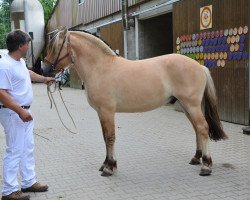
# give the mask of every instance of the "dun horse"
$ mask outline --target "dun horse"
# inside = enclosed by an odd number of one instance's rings
[[[209,70],[195,61],[183,55],[173,54],[137,61],[131,61],[118,56],[100,39],[88,33],[74,31],[60,30],[49,43],[47,49],[47,54],[45,61],[44,71],[51,72],[58,72],[69,65],[73,65],[80,77],[84,82],[86,90],[88,102],[96,111],[99,117],[106,146],[106,158],[100,169],[103,176],[111,176],[117,167],[117,162],[114,156],[115,130],[115,124],[114,122],[115,112],[141,112],[148,111],[178,100],[182,106],[186,115],[192,124],[196,134],[196,153],[189,163],[194,165],[202,163],[200,175],[210,175],[212,171],[212,160],[208,148],[209,139],[216,141],[228,138],[224,132],[217,112],[215,88]],[[205,107],[205,118],[202,112],[201,105],[202,99],[204,99]]]

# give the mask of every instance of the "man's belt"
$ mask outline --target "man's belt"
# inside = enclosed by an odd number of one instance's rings
[[[20,106],[25,109],[29,109],[31,107],[29,106]],[[3,108],[8,108],[6,106],[2,105],[0,105],[0,109]]]

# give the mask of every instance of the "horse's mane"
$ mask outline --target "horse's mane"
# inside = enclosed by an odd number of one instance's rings
[[[99,37],[90,33],[86,31],[71,31],[80,36],[82,36],[92,43],[104,52],[105,54],[110,55],[112,56],[117,55],[110,47],[108,44]]]

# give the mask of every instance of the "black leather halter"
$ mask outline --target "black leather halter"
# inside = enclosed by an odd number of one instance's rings
[[[62,49],[65,43],[66,39],[67,36],[65,34],[63,41],[63,42],[59,50],[58,54],[54,63],[51,62],[45,58],[46,61],[50,63],[51,63],[51,68],[50,72],[54,72],[58,63],[62,60],[68,56],[69,56],[69,53],[67,52],[68,53],[59,59],[60,55],[62,51]]]

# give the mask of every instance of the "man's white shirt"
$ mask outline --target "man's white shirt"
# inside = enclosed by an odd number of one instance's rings
[[[26,66],[25,62],[21,57],[20,61],[17,61],[10,56],[8,55],[3,57],[0,60],[0,89],[6,89],[9,94],[15,102],[22,106],[27,106],[31,105],[33,98],[33,94],[31,81],[29,72]],[[1,101],[0,104],[2,104]]]

